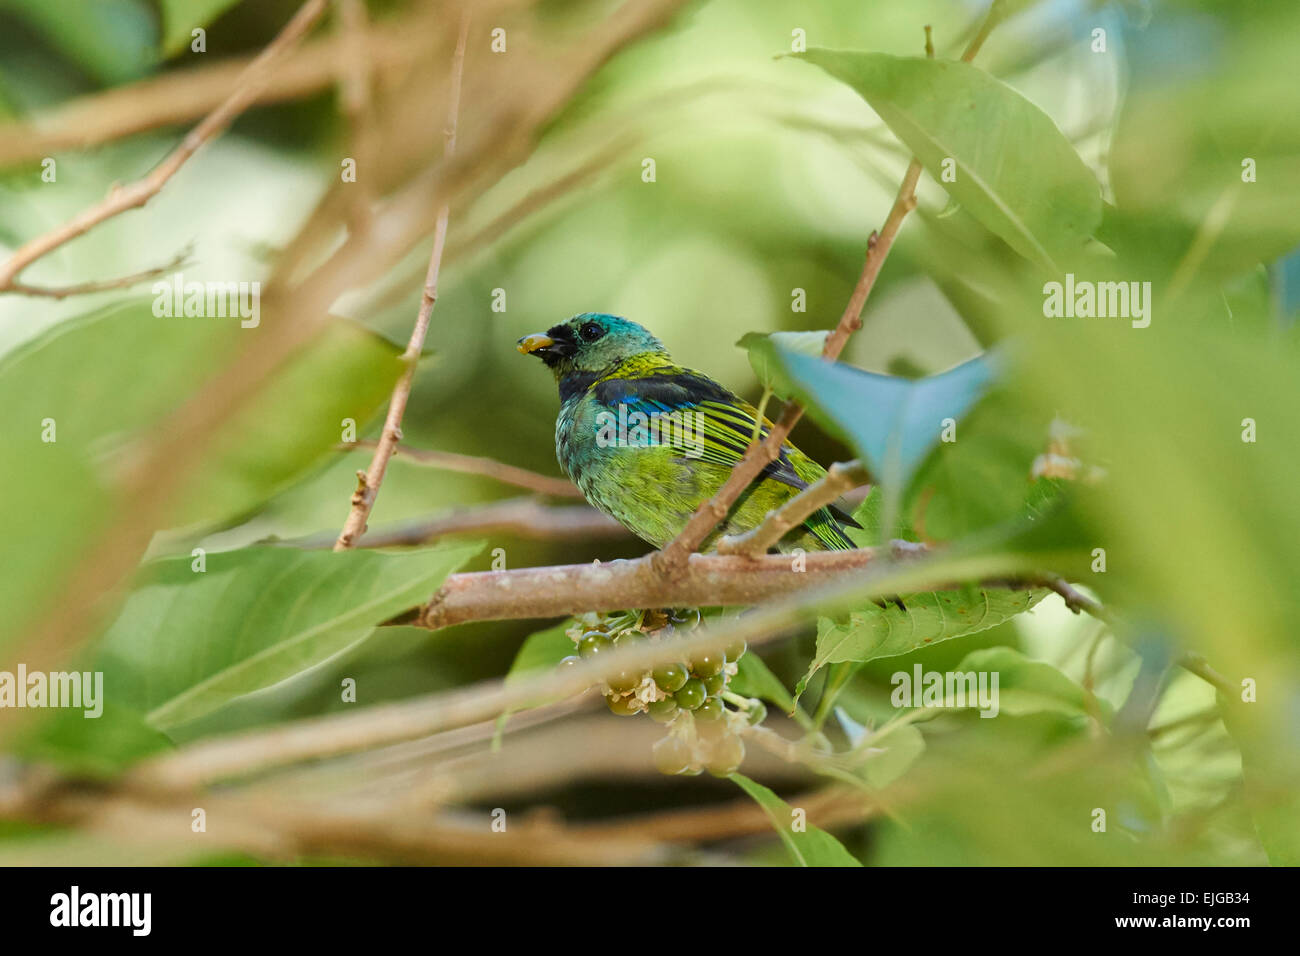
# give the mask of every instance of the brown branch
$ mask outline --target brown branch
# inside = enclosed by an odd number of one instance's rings
[[[369,467],[365,473],[358,472],[359,485],[351,500],[352,507],[333,549],[339,551],[352,548],[363,534],[393,451],[401,437],[401,424],[410,395],[419,359],[422,352],[438,290],[438,285],[450,214],[450,203],[445,201],[438,213],[433,245],[416,322],[403,358],[408,365],[394,389],[383,429]],[[452,63],[448,112],[445,129],[445,159],[455,155],[459,110],[470,15],[467,9],[462,13],[459,33]]]
[[[368,533],[358,547],[375,548],[419,546],[449,535],[462,534],[484,535],[503,534],[538,540],[594,539],[627,537],[631,534],[622,524],[586,505],[547,506],[531,498],[516,498],[458,510],[451,513],[409,522]],[[304,549],[331,548],[335,540],[332,535],[327,538],[307,538],[276,543]]]
[[[717,553],[750,556],[764,554],[789,532],[800,525],[810,516],[838,499],[846,492],[870,481],[869,472],[861,462],[833,463],[824,477],[806,488],[779,508],[769,512],[761,525],[743,534],[723,537],[718,543]]]
[[[370,116],[372,107],[371,80],[373,69],[368,50],[369,23],[364,0],[335,0],[338,10],[340,27],[344,35],[340,71],[340,102],[350,127],[352,149],[356,178],[349,186],[348,195],[351,200],[348,210],[350,228],[355,231],[369,228],[374,190],[372,161],[376,153]]]
[[[422,614],[421,626],[437,629],[471,621],[555,617],[591,611],[610,611],[632,608],[748,605],[809,589],[836,577],[866,568],[878,557],[874,548],[848,551],[818,552],[796,558],[786,555],[731,556],[691,554],[683,573],[665,581],[654,568],[652,555],[627,561],[454,574],[447,579]],[[796,559],[807,569],[802,572],[794,570]]]
[[[429,467],[461,473],[479,475],[511,485],[554,497],[582,498],[582,492],[568,480],[544,475],[484,457],[472,456],[443,451],[420,449],[399,445],[393,450],[395,455]],[[375,448],[378,444],[372,440],[364,440],[353,443],[344,443],[337,447],[343,450],[362,448]]]
[[[772,832],[772,822],[766,811],[751,799],[747,798],[716,806],[670,810],[636,817],[625,817],[569,827],[569,832],[587,837],[641,838],[674,842],[700,843],[751,835],[764,835]],[[789,796],[787,802],[806,811],[809,823],[825,828],[861,822],[874,816],[879,808],[864,799],[861,792],[839,785]]]
[[[240,793],[203,794],[204,811],[223,823],[194,843],[159,838],[159,834],[189,833],[194,802],[176,795],[129,792],[104,793],[74,785],[44,789],[38,800],[25,793],[0,793],[0,817],[78,827],[83,832],[105,837],[119,848],[143,848],[175,863],[211,852],[216,847],[241,850],[265,859],[293,861],[303,856],[340,856],[400,863],[455,865],[628,865],[666,862],[666,848],[657,840],[638,833],[591,835],[535,820],[510,820],[504,832],[495,832],[487,813],[443,813],[433,817],[388,813],[385,804],[255,797]]]
[[[961,60],[965,62],[971,62],[979,52],[993,30],[1009,13],[1005,0],[993,0],[976,33],[963,52]]]
[[[41,113],[38,121],[18,120],[0,123],[0,168],[31,162],[65,150],[85,150],[112,141],[201,118],[225,100],[255,57],[234,57],[181,70],[173,70],[118,87],[74,98]],[[313,95],[336,82],[348,37],[337,33],[305,43],[282,61],[273,79],[255,93],[254,106],[275,103]],[[433,15],[404,19],[395,25],[377,25],[367,37],[367,58],[383,76],[403,75],[418,58],[427,55],[429,30],[435,27],[440,10]]]
[[[285,27],[242,73],[234,88],[225,100],[183,139],[180,145],[143,178],[125,187],[113,187],[106,199],[86,210],[63,225],[24,244],[0,267],[0,291],[10,291],[19,274],[33,262],[104,221],[128,210],[144,206],[203,145],[225,130],[232,121],[252,103],[268,81],[274,68],[286,53],[295,46],[317,21],[326,10],[326,0],[307,0]]]
[[[76,295],[90,294],[117,289],[124,288],[162,276],[182,267],[188,262],[193,251],[191,247],[187,247],[177,254],[168,262],[160,266],[112,279],[89,281],[72,285],[55,287],[35,286],[18,282],[11,282],[6,291],[28,296],[52,298],[58,300]]]

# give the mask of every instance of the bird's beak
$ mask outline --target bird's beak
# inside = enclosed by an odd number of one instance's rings
[[[532,354],[556,345],[555,340],[544,333],[533,333],[520,338],[517,343],[517,350],[522,354]]]

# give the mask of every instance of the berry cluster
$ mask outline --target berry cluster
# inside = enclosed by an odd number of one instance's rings
[[[765,709],[761,701],[732,694],[727,687],[747,646],[740,641],[719,653],[705,653],[643,672],[626,670],[612,676],[603,687],[610,711],[624,717],[646,711],[652,719],[667,726],[668,735],[654,746],[655,766],[665,774],[698,774],[705,769],[720,777],[735,772],[744,758],[743,729],[764,719]],[[679,631],[695,627],[701,619],[697,609],[630,612],[610,616],[593,614],[579,616],[567,633],[575,641],[578,654],[564,658],[560,666],[568,666],[616,648],[644,642],[673,639]]]

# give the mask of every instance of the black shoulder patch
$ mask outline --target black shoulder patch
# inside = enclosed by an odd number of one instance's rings
[[[562,403],[573,397],[581,395],[588,390],[597,377],[595,373],[581,372],[575,372],[564,377],[559,383],[559,396]]]
[[[680,371],[627,379],[613,378],[599,382],[594,389],[595,398],[604,405],[641,402],[659,404],[670,410],[692,406],[704,401],[739,402],[738,398],[723,386],[708,377],[685,371]]]

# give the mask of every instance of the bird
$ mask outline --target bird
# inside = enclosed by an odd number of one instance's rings
[[[519,353],[538,357],[555,376],[561,402],[554,433],[558,463],[589,503],[659,549],[679,533],[696,510],[720,488],[751,443],[759,411],[706,374],[677,365],[659,339],[638,323],[612,314],[586,312],[516,341]],[[769,513],[827,474],[823,468],[787,440],[780,453],[740,497],[720,526],[702,543],[702,550],[713,550],[721,536],[742,533],[757,527]],[[847,550],[856,547],[845,528],[861,526],[837,504],[818,510],[776,544],[781,552]],[[770,420],[762,419],[762,436],[772,428]]]

